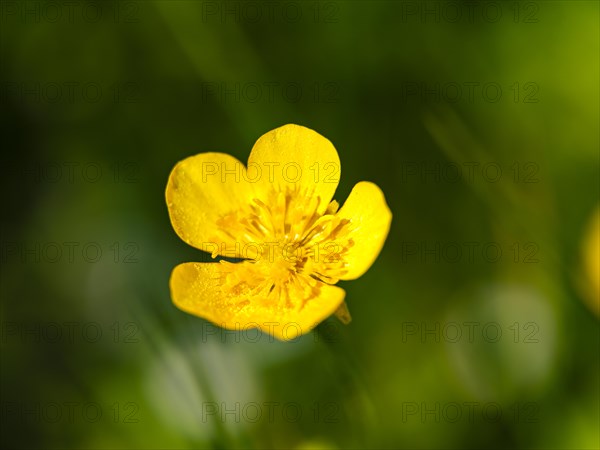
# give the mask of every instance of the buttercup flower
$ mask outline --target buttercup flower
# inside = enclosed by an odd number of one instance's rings
[[[340,177],[340,161],[336,150],[330,141],[306,127],[289,124],[268,132],[256,142],[250,154],[247,167],[231,156],[223,153],[202,153],[179,162],[171,172],[166,189],[166,200],[172,225],[180,238],[190,245],[216,256],[243,258],[241,262],[198,263],[194,262],[179,264],[173,271],[170,282],[172,301],[182,310],[204,318],[224,328],[238,330],[258,328],[282,340],[289,340],[307,332],[333,313],[349,321],[344,301],[345,291],[334,285],[340,280],[353,280],[364,274],[376,259],[387,237],[392,216],[381,190],[372,182],[358,182],[341,209],[333,197]]]
[[[590,218],[581,248],[583,263],[583,276],[578,280],[583,294],[583,298],[586,302],[587,306],[598,316],[600,316],[600,206],[598,206]]]

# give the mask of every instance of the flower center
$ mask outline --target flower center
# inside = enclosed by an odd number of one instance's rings
[[[226,263],[224,284],[232,290],[241,289],[253,296],[259,295],[272,301],[283,298],[287,307],[301,307],[309,299],[318,294],[318,281],[334,284],[347,272],[344,260],[345,254],[354,243],[350,237],[350,221],[336,216],[339,205],[335,200],[330,203],[322,215],[317,211],[321,201],[320,197],[311,195],[307,192],[292,191],[288,189],[285,193],[272,191],[267,203],[255,198],[246,213],[235,212],[222,218],[218,224],[223,232],[232,237],[243,237],[245,243],[236,248],[236,253],[247,261],[243,263],[248,269],[234,268],[235,263]]]

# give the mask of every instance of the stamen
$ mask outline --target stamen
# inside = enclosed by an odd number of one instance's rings
[[[314,187],[302,189],[295,187],[280,191],[272,191],[265,201],[253,197],[249,210],[229,213],[217,222],[223,235],[233,239],[242,237],[246,243],[263,244],[275,242],[279,244],[273,251],[265,252],[260,259],[243,261],[243,268],[234,263],[224,267],[221,287],[230,292],[232,296],[245,296],[249,302],[258,302],[275,306],[279,308],[302,310],[309,301],[320,294],[319,283],[335,284],[346,272],[345,256],[354,243],[350,237],[350,221],[336,216],[340,204],[334,200],[329,203],[324,213],[317,213],[322,198],[314,195]],[[336,244],[335,253],[327,252],[326,245]]]

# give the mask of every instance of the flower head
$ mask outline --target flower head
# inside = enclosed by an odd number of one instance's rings
[[[343,317],[345,291],[334,285],[340,280],[353,280],[364,274],[376,259],[386,239],[391,221],[391,213],[379,188],[371,182],[358,182],[341,209],[333,197],[340,177],[340,161],[336,150],[329,140],[309,128],[289,124],[268,132],[255,143],[246,166],[225,153],[201,153],[179,162],[171,172],[166,189],[166,200],[172,225],[179,236],[188,244],[217,256],[241,258],[242,262],[186,263],[175,266],[170,281],[171,297],[181,310],[204,318],[224,328],[242,330],[258,328],[284,341],[305,333],[336,311]]]
[[[578,281],[585,301],[588,307],[598,316],[600,316],[600,206],[596,208],[589,221],[584,239],[581,245],[581,251],[583,259],[583,274]]]

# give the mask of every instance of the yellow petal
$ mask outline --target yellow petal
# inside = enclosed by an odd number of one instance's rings
[[[238,225],[240,216],[247,216],[247,212],[252,200],[255,196],[252,183],[247,181],[247,174],[245,166],[235,158],[229,155],[220,153],[203,153],[185,159],[177,164],[171,172],[166,189],[166,199],[172,226],[183,241],[195,247],[210,253],[226,256],[234,256],[235,242],[244,243],[249,241],[242,232],[232,234],[233,229],[232,224]],[[226,245],[227,251],[223,251]]]
[[[246,261],[238,263],[186,263],[178,265],[173,271],[170,282],[171,296],[175,305],[183,311],[204,318],[221,327],[228,329],[246,331],[252,328],[258,328],[280,340],[289,340],[306,333],[337,310],[344,300],[345,291],[338,287],[325,284],[312,279],[306,281],[314,284],[313,294],[303,299],[293,299],[292,305],[286,305],[286,297],[275,290],[259,292],[257,286],[262,280],[261,274],[256,274],[256,278],[248,275],[257,269],[254,263]],[[229,278],[239,281],[232,285]],[[242,282],[247,278],[249,283]],[[298,304],[297,300],[305,300]]]
[[[598,316],[600,316],[600,207],[598,207],[590,219],[584,240],[582,244],[582,254],[584,261],[584,272],[585,276],[580,283],[583,289],[584,298],[587,302],[588,307]]]
[[[253,147],[248,160],[248,169],[262,170],[262,175],[257,181],[257,186],[265,192],[261,197],[267,199],[272,197],[271,191],[282,192],[293,192],[299,195],[310,197],[319,197],[319,204],[316,211],[321,214],[325,211],[336,190],[339,181],[341,170],[340,162],[337,151],[330,141],[316,132],[303,126],[288,124],[268,132],[259,138]]]
[[[379,254],[384,244],[389,231],[392,215],[386,203],[383,193],[379,187],[373,183],[364,181],[356,184],[337,216],[343,219],[349,220],[347,236],[348,242],[344,242],[340,245],[348,249],[342,255],[347,271],[340,279],[347,280],[356,279],[365,273],[373,263]]]

